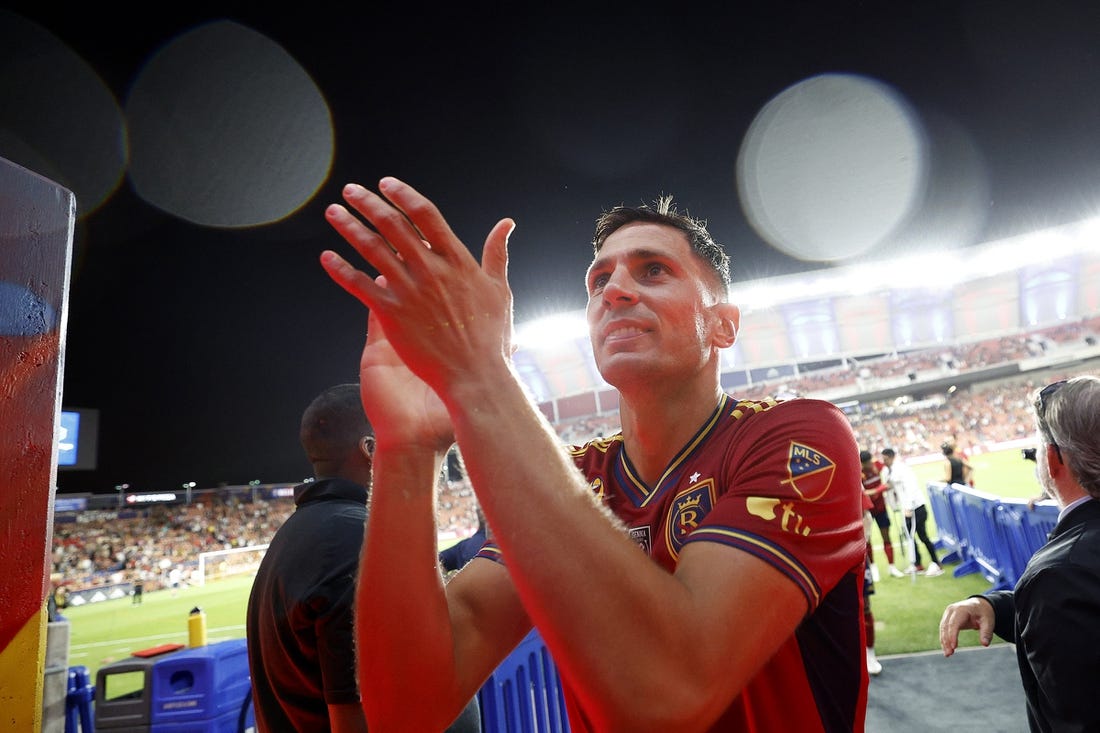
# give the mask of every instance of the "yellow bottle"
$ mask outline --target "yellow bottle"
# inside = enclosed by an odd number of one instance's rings
[[[189,647],[201,647],[207,645],[207,621],[205,612],[199,607],[194,607],[190,613],[188,620]]]

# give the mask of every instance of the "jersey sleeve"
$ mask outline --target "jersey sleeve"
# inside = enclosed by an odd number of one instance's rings
[[[848,421],[833,404],[818,400],[798,399],[780,404],[751,418],[731,442],[722,465],[717,502],[698,527],[685,538],[684,542],[713,541],[746,551],[774,566],[797,584],[807,598],[811,612],[846,573],[862,567],[866,546],[862,517],[862,484],[857,442]]]

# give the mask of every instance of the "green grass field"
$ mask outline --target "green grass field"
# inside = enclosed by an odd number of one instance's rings
[[[200,607],[207,616],[208,643],[245,637],[245,617],[252,576],[248,575],[212,583],[202,587],[181,588],[174,596],[170,590],[146,592],[140,605],[132,605],[129,598],[117,599],[63,609],[63,613],[70,621],[70,665],[88,666],[93,681],[99,667],[130,656],[132,652],[170,643],[188,644],[188,618],[193,607]]]
[[[886,559],[881,547],[881,538],[876,527],[873,534],[874,557],[881,576],[871,600],[876,626],[876,651],[879,656],[934,650],[939,650],[938,625],[944,608],[950,603],[989,589],[990,585],[979,572],[955,578],[952,572],[958,564],[947,564],[943,575],[931,578],[922,577],[893,578],[888,575]],[[1034,473],[1035,464],[1022,458],[1020,450],[1013,449],[971,457],[976,490],[1006,498],[1029,499],[1039,493],[1039,486]],[[943,464],[938,462],[913,466],[922,486],[929,482],[942,480]],[[977,632],[970,631],[960,636],[960,646],[978,646]],[[895,543],[895,552],[900,552],[896,522],[891,528]],[[934,540],[936,536],[934,520],[929,511],[929,534]],[[903,570],[907,563],[900,554],[896,562]],[[995,637],[993,643],[1003,643]]]
[[[129,598],[102,602],[63,610],[70,623],[70,665],[87,665],[94,681],[98,667],[128,657],[132,652],[164,644],[188,642],[188,617],[192,608],[198,606],[207,614],[208,642],[244,637],[246,608],[252,577],[246,576],[212,583],[206,586],[180,589],[174,596],[169,590],[145,593],[142,605],[132,606]],[[912,577],[897,579],[889,577],[882,548],[876,544],[875,556],[882,577],[871,600],[876,622],[876,649],[880,656],[938,649],[938,622],[946,604],[989,589],[989,584],[979,573],[955,578],[952,565],[944,566],[948,572],[936,578]],[[1033,463],[1023,460],[1018,449],[974,457],[976,489],[1007,498],[1028,498],[1038,493]],[[914,466],[922,484],[941,478],[941,463]],[[977,646],[976,632],[965,632],[962,646]],[[929,534],[935,537],[934,522]]]

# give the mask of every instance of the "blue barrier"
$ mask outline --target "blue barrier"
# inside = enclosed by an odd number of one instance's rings
[[[937,546],[951,553],[943,561],[950,562],[957,558],[960,562],[953,574],[957,577],[980,571],[992,585],[991,591],[1014,588],[1032,555],[1045,544],[1057,521],[1059,510],[1055,505],[1045,503],[1028,510],[1025,500],[1003,499],[957,484],[947,485],[941,482],[930,482],[926,487],[939,538]]]
[[[490,676],[478,693],[484,733],[570,733],[559,673],[536,628],[528,634]]]
[[[943,483],[936,482],[927,484],[927,491],[929,498],[929,502],[937,530],[937,540],[934,545],[943,552],[940,563],[961,563],[966,561],[968,557],[965,534],[960,531],[954,509],[949,498],[951,493],[955,490],[953,486]]]
[[[1035,504],[1033,509],[1022,512],[1023,528],[1026,542],[1032,553],[1036,551],[1046,543],[1057,522],[1060,511],[1059,507],[1052,503]]]
[[[92,706],[95,694],[95,686],[91,684],[89,670],[85,665],[69,666],[67,691],[65,703],[65,733],[94,733]]]
[[[971,489],[965,490],[960,489],[951,494],[951,500],[960,528],[966,535],[970,558],[954,571],[955,577],[974,572],[980,572],[993,586],[990,590],[1000,590],[1012,587],[1003,575],[1003,569],[1009,566],[1002,538],[995,528],[995,512],[1001,501],[998,497],[981,493]]]
[[[992,530],[1000,549],[999,556],[1001,578],[1005,588],[1014,588],[1033,552],[1028,548],[1024,538],[1020,508],[1003,502],[998,502],[994,509]]]

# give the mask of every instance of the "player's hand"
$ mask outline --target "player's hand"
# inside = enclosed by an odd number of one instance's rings
[[[979,630],[979,642],[984,646],[988,647],[992,641],[995,617],[992,605],[982,598],[973,597],[948,605],[945,609],[939,625],[939,639],[945,657],[949,657],[957,650],[959,631],[964,630]]]
[[[426,447],[436,452],[445,452],[454,442],[453,431],[448,414],[441,400],[426,383],[410,371],[393,350],[381,325],[371,311],[368,316],[367,339],[360,359],[360,390],[365,411],[375,431],[376,446],[383,449],[393,446],[414,445]],[[380,277],[377,284],[385,288],[385,279]]]
[[[366,305],[382,327],[395,353],[417,375],[447,400],[455,383],[483,373],[487,364],[505,365],[512,354],[512,296],[507,280],[507,239],[515,225],[509,218],[498,221],[486,239],[480,266],[449,226],[433,203],[413,188],[393,178],[384,178],[379,184],[380,196],[355,183],[345,186],[343,194],[347,205],[375,228],[371,229],[344,205],[332,204],[326,211],[327,220],[384,279],[384,287],[331,250],[322,253],[321,264],[332,279]]]

